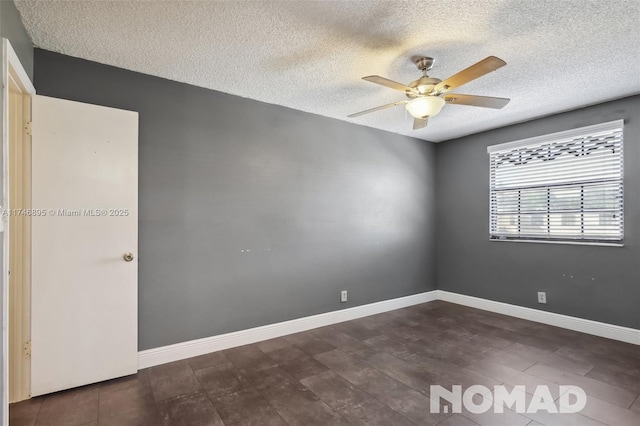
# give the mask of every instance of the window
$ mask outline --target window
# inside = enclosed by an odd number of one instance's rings
[[[616,121],[489,147],[490,163],[490,238],[497,240],[519,240],[607,243],[619,245],[623,243],[623,120]]]

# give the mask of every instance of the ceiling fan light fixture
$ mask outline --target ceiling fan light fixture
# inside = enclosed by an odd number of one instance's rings
[[[446,101],[442,98],[437,96],[427,96],[415,99],[406,104],[407,111],[415,118],[423,119],[428,117],[432,117],[439,113]]]
[[[428,76],[427,73],[433,64],[433,57],[421,57],[413,58],[416,65],[423,72],[423,76],[407,85],[376,75],[364,76],[363,80],[393,89],[404,93],[408,99],[401,100],[352,114],[346,116],[351,118],[405,104],[407,110],[414,119],[413,130],[418,130],[426,127],[428,118],[437,115],[446,103],[478,107],[498,109],[503,108],[510,100],[506,98],[458,94],[448,94],[449,91],[485,75],[505,65],[504,61],[494,56],[490,56],[444,80]]]

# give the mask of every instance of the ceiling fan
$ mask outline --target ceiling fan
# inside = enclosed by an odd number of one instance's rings
[[[404,92],[408,100],[402,100],[349,115],[348,117],[351,118],[392,107],[406,104],[406,109],[414,118],[413,129],[417,130],[426,127],[428,118],[432,117],[439,113],[445,103],[500,109],[508,103],[511,99],[461,94],[446,94],[451,90],[498,69],[506,64],[506,62],[494,56],[490,56],[459,72],[443,81],[437,78],[429,77],[427,73],[433,67],[434,59],[430,57],[418,57],[415,61],[416,66],[422,71],[423,76],[416,80],[406,85],[375,75],[363,77],[364,80]]]

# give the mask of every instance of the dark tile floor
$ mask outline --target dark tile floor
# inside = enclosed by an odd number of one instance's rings
[[[254,425],[446,425],[508,425],[639,426],[640,420],[640,347],[443,302],[433,302],[399,310],[142,370],[136,375],[36,398],[9,406],[11,426],[34,425],[213,425],[217,426]],[[430,385],[452,385],[515,386],[524,384],[528,393],[534,393],[536,385],[548,385],[554,399],[558,397],[560,383],[581,386],[588,395],[586,408],[577,414],[553,414],[542,411],[532,414],[519,414],[508,409],[502,414],[492,413],[474,414],[467,411],[458,414],[430,413]],[[527,393],[527,404],[533,396]]]

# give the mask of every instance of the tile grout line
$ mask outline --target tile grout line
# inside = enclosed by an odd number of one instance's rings
[[[571,361],[581,362],[585,362],[587,361],[580,360],[567,356],[563,355],[559,353],[558,352],[565,348],[567,348],[567,345],[565,345],[552,352],[556,355],[561,357],[566,358]],[[589,362],[591,366],[584,374],[580,374],[584,377],[588,377],[587,374],[597,367],[596,366],[594,362],[592,366]]]
[[[193,375],[198,383],[200,388],[204,393],[207,399],[211,404],[216,414],[220,419],[223,425],[226,426],[224,421],[220,415],[217,409],[215,404],[211,398],[208,391],[204,389],[203,385],[195,371],[191,365],[187,358],[187,363]],[[233,365],[229,360],[224,351],[220,351],[226,360]],[[159,416],[161,414],[158,412]],[[235,370],[235,364],[234,367]]]
[[[98,395],[96,419],[96,425],[99,426],[100,420],[100,415],[99,417],[100,409],[100,403],[102,390],[102,386],[100,383],[98,386]]]
[[[286,373],[292,377],[295,381],[318,397],[321,402],[327,406],[330,410],[336,414],[348,424],[354,424],[345,418],[339,413],[335,410],[317,394],[307,387],[298,379],[282,368],[281,364],[276,360],[272,358],[269,354],[265,352],[258,346],[256,346],[257,349],[270,359],[277,364],[278,368],[282,369]],[[301,351],[306,355],[313,359],[316,359],[301,349],[296,346],[293,342],[287,340],[291,345]],[[274,408],[267,399],[263,397],[276,411],[282,418],[282,416],[275,406]],[[263,396],[261,392],[257,391],[261,396]],[[286,424],[291,424],[290,423],[285,420]]]
[[[358,385],[352,382],[348,379],[324,364],[314,356],[313,358],[327,367],[331,371],[340,377],[344,380],[351,384],[359,390],[378,402],[390,410],[396,413],[407,420],[413,424],[417,424],[409,419],[403,414],[397,411],[362,388]],[[431,401],[431,398],[426,396],[421,392],[399,381],[380,370],[374,366],[370,365],[365,361],[349,354],[345,352],[340,348],[334,349],[342,352],[347,356],[355,358],[359,361],[373,368],[382,374],[395,381],[402,384],[424,396]],[[448,418],[452,416],[446,417]]]
[[[636,398],[632,401],[626,409],[630,411],[634,411],[630,409],[635,403],[637,401],[640,399],[640,394],[637,394]]]
[[[34,421],[33,425],[36,426],[37,422],[41,412],[43,403],[44,403],[44,398],[46,398],[45,396],[38,407],[38,411],[34,420]]]
[[[597,367],[594,365],[592,365],[590,369],[583,374],[584,377],[590,377],[588,376],[587,376],[590,372],[594,370]]]
[[[638,396],[636,398],[631,404],[628,408],[630,411],[635,411],[630,409],[632,408],[630,407],[634,407],[633,406],[636,402],[640,402],[640,394],[638,394]]]
[[[615,389],[621,391],[627,392],[633,395],[637,393],[628,389],[589,377],[585,376],[581,376],[586,379],[590,380],[599,384],[607,386]],[[539,365],[543,366],[542,367],[554,369],[570,375],[573,374],[580,376],[579,374],[556,367],[552,366],[543,363]],[[629,409],[632,405],[635,400],[635,398],[627,408],[617,403],[613,403],[597,397],[591,394],[587,393],[588,395],[617,406],[624,409]],[[529,373],[532,376],[560,385],[560,384],[553,380],[546,379],[546,378],[541,376]],[[532,366],[528,368],[532,368]]]
[[[156,397],[155,386],[152,385],[151,380],[151,370],[155,367],[150,367],[148,370],[147,374],[148,374],[149,385],[151,388],[151,394],[153,398],[155,410],[159,420],[162,421],[162,419],[160,413],[158,402],[158,398]]]
[[[409,388],[412,389],[421,394],[431,401],[432,401],[431,395],[427,396],[424,392],[390,376],[386,373],[375,366],[371,364],[364,360],[359,360],[377,370],[381,373],[391,378],[391,379],[403,384]],[[408,364],[423,371],[428,372],[421,366],[397,357],[388,351],[384,349],[381,351],[392,357]],[[452,412],[450,416],[437,423],[439,424],[442,423],[454,415]],[[497,379],[475,372],[475,373],[490,379],[495,380]],[[476,422],[472,420],[460,413],[464,417],[474,423]],[[432,372],[439,377],[441,377],[440,373]],[[361,342],[366,345],[369,346],[366,342]],[[459,367],[465,369],[468,367]],[[507,410],[512,411],[508,407]],[[393,341],[395,339],[390,339]],[[526,418],[526,416],[522,416]]]
[[[412,424],[416,424],[401,413],[397,411],[390,407],[382,401],[367,392],[359,386],[353,383],[343,376],[326,365],[316,358],[316,355],[322,354],[320,353],[313,355],[307,354],[310,358],[315,360],[324,366],[330,371],[338,376],[347,382],[352,385],[361,392],[378,402],[383,406],[405,419]],[[335,347],[329,342],[322,338],[316,338],[315,336],[311,336],[326,343],[330,344],[334,349],[327,351],[321,353],[325,353],[334,350],[338,350],[342,352],[348,356],[352,356],[345,352],[340,348]],[[309,390],[315,395],[326,404],[329,405],[322,398],[310,389]],[[383,374],[385,373],[372,366],[371,367],[379,371]],[[295,347],[297,347],[293,342],[289,342]],[[317,374],[314,375],[309,377],[317,376]],[[305,385],[301,383],[302,387]],[[396,380],[389,376],[391,379]],[[363,362],[363,360],[357,359]],[[268,356],[270,354],[265,354]],[[348,420],[347,422],[351,424]],[[276,363],[278,362],[274,360]]]
[[[251,381],[247,380],[252,390],[256,392],[274,411],[282,420],[286,424],[290,426],[294,426],[284,418],[280,412],[268,399],[264,397],[263,393],[259,391]],[[227,357],[226,350],[222,350],[223,354],[228,361],[232,364],[235,370],[239,372],[241,369],[237,367],[229,357]],[[257,346],[255,348],[264,354],[264,352]],[[249,344],[245,346],[250,346]],[[263,371],[262,369],[258,371]],[[215,409],[215,404],[214,407]]]

